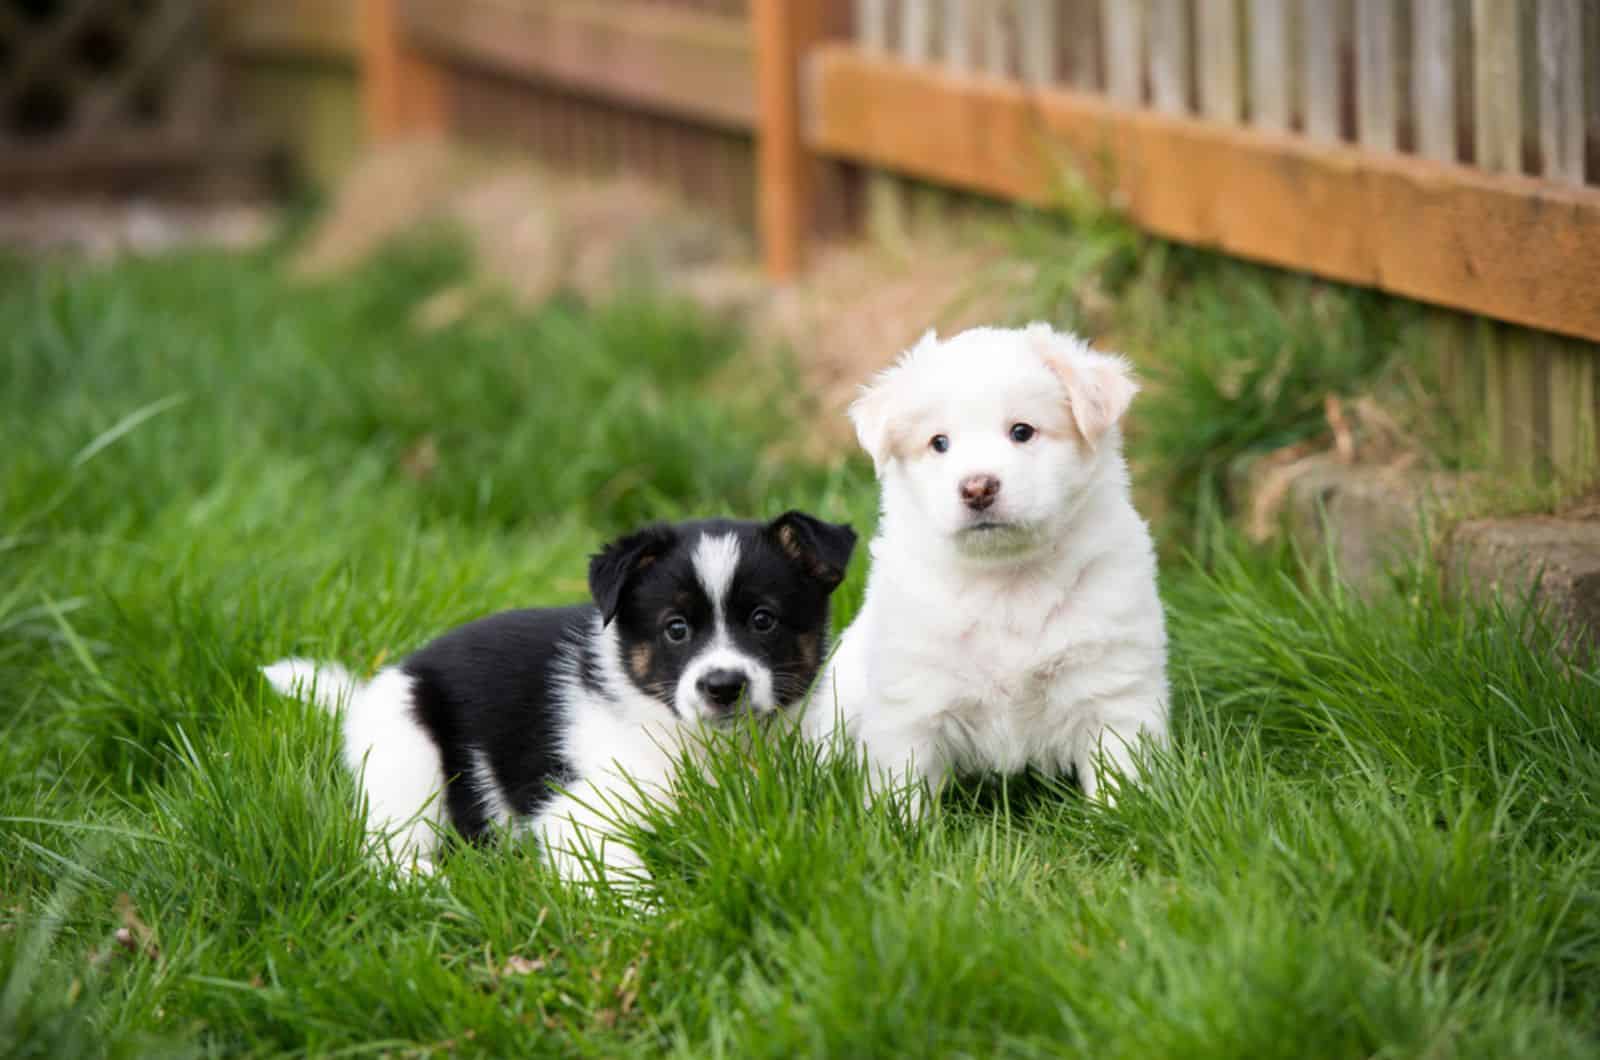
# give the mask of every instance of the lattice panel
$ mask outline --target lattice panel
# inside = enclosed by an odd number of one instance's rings
[[[0,0],[0,138],[21,149],[63,145],[88,146],[97,142],[197,134],[212,126],[216,91],[205,0]]]

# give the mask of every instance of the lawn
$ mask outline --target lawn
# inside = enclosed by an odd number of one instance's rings
[[[608,895],[563,890],[525,847],[459,851],[436,881],[386,879],[365,862],[330,718],[270,694],[255,667],[292,651],[371,667],[466,619],[501,607],[581,599],[585,556],[608,534],[648,518],[719,512],[756,517],[797,505],[870,528],[876,503],[863,461],[816,467],[770,456],[808,426],[776,368],[729,367],[739,338],[684,309],[639,297],[596,313],[558,304],[530,315],[492,308],[431,333],[410,325],[413,308],[465,268],[448,246],[413,243],[352,276],[316,287],[285,282],[272,252],[245,258],[194,253],[80,273],[0,264],[0,1054],[19,1056],[237,1054],[829,1056],[1579,1056],[1600,1051],[1600,682],[1525,644],[1532,615],[1462,612],[1424,576],[1402,577],[1392,598],[1361,603],[1283,555],[1249,550],[1214,529],[1202,564],[1173,551],[1162,583],[1173,636],[1176,742],[1148,785],[1108,810],[1043,777],[974,783],[949,793],[931,822],[913,828],[862,809],[859,776],[778,740],[685,777],[681,810],[657,815],[644,848],[659,881],[656,907],[639,916]],[[838,598],[841,624],[859,602],[864,554]]]

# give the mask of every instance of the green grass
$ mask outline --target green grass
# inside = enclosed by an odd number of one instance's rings
[[[737,339],[672,306],[633,301],[593,315],[559,305],[531,316],[492,311],[426,336],[407,326],[411,308],[464,267],[448,247],[412,246],[326,288],[287,286],[270,260],[194,255],[79,274],[0,269],[0,1046],[3,1055],[355,1054],[788,1056],[1575,1056],[1600,1054],[1600,684],[1524,644],[1529,615],[1459,613],[1423,578],[1390,600],[1365,605],[1302,573],[1290,558],[1221,545],[1205,568],[1178,560],[1165,570],[1177,695],[1175,744],[1148,785],[1107,811],[1042,777],[966,785],[917,828],[863,810],[859,776],[781,741],[717,756],[642,842],[659,883],[656,909],[635,917],[610,895],[564,891],[525,848],[460,851],[438,881],[396,882],[368,869],[329,718],[269,693],[254,667],[293,650],[369,666],[485,610],[581,597],[583,558],[606,534],[644,518],[717,511],[758,516],[796,505],[870,526],[875,500],[865,467],[785,464],[762,455],[806,424],[783,421],[765,378],[726,382]],[[840,593],[840,621],[858,605],[863,563]]]

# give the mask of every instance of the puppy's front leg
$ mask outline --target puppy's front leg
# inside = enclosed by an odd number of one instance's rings
[[[651,876],[637,852],[613,833],[616,825],[610,808],[602,804],[600,793],[589,787],[581,799],[570,794],[559,794],[541,814],[535,830],[543,854],[562,879],[568,882],[601,882],[622,893],[630,895],[648,883]]]
[[[863,732],[861,738],[866,753],[867,775],[867,800],[869,805],[883,803],[904,810],[913,823],[921,820],[928,811],[930,800],[950,774],[949,763],[935,734],[917,726],[881,726]]]
[[[1108,805],[1114,805],[1117,789],[1121,781],[1138,780],[1141,750],[1164,744],[1164,726],[1157,720],[1164,717],[1164,708],[1141,702],[1129,709],[1119,710],[1101,705],[1101,722],[1088,726],[1077,736],[1071,756],[1072,764],[1084,794],[1090,798],[1099,798]]]

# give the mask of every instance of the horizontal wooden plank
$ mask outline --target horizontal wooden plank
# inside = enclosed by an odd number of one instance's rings
[[[128,134],[103,136],[94,142],[25,146],[0,138],[0,196],[46,193],[54,195],[79,193],[157,189],[181,195],[208,180],[231,181],[238,187],[262,191],[266,186],[267,143],[251,134],[199,135],[190,133]]]
[[[814,150],[989,194],[1043,204],[1051,201],[1061,158],[1078,159],[1098,186],[1141,227],[1167,238],[1546,330],[1600,341],[1600,190],[1480,171],[1115,106],[1102,98],[972,77],[872,56],[845,45],[829,45],[811,57],[807,137]]]
[[[746,18],[628,0],[598,4],[585,0],[549,0],[536,6],[499,0],[402,0],[401,13],[406,31],[418,45],[449,62],[478,67],[509,76],[532,79],[621,104],[675,115],[721,127],[751,129],[756,117],[754,56]]]
[[[226,47],[234,54],[250,57],[349,63],[355,61],[357,51],[356,0],[228,0],[218,8]]]

